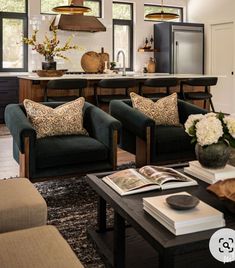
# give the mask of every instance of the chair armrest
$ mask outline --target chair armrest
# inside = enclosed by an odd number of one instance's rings
[[[10,132],[13,137],[14,142],[16,143],[21,153],[24,154],[25,150],[25,146],[24,143],[25,137],[29,137],[31,145],[32,144],[34,144],[36,139],[36,132],[29,121],[21,108],[19,104],[11,104],[7,106],[5,110],[5,121],[6,125],[10,131]]]
[[[208,113],[208,111],[195,105],[191,104],[191,103],[180,100],[178,100],[178,106],[180,121],[183,125],[185,123],[189,115],[194,114],[204,114]]]
[[[112,166],[113,170],[117,169],[116,168],[117,162],[117,146],[118,132],[121,127],[121,123],[117,120],[106,113],[100,109],[92,105],[86,105],[84,113],[84,126],[88,132],[90,136],[96,139],[108,147],[109,151],[109,161]]]
[[[112,100],[110,104],[110,114],[121,122],[123,127],[132,133],[140,138],[145,140],[146,138],[146,131],[147,127],[154,129],[155,125],[155,122],[150,118],[145,115],[122,101],[118,100]]]
[[[94,105],[90,105],[85,109],[84,114],[84,126],[87,130],[90,136],[98,140],[104,144],[108,147],[111,148],[113,143],[112,138],[113,140],[113,132],[117,130],[118,132],[121,127],[121,123],[117,120],[97,107],[93,106]]]

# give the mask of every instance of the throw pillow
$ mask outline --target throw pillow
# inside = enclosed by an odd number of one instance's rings
[[[179,119],[178,108],[177,99],[177,95],[178,94],[174,93],[166,97],[160,99],[155,102],[150,99],[141,96],[131,91],[130,96],[132,101],[133,107],[143,113],[147,116],[154,120],[157,125],[173,125],[175,126],[180,125]]]
[[[26,110],[27,115],[32,124],[33,128],[35,129],[37,134],[37,138],[41,138],[49,136],[64,135],[76,135],[81,134],[86,135],[87,131],[83,127],[83,107],[86,100],[82,97],[81,97],[73,101],[66,103],[55,108],[54,109],[45,105],[38,103],[28,99],[24,99],[24,106]]]

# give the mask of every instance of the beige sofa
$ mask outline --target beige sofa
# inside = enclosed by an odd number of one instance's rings
[[[28,179],[22,178],[18,178],[16,179],[0,180],[0,233],[40,226],[47,224],[47,207],[46,202],[34,186]]]
[[[83,268],[83,266],[78,259],[68,244],[55,227],[47,225],[47,226],[36,227],[24,230],[17,231],[5,233],[0,235],[0,267],[3,268]]]
[[[3,268],[83,268],[83,266],[74,253],[68,244],[55,227],[46,225],[47,219],[47,207],[46,202],[30,181],[28,179],[20,178],[16,179],[0,180],[0,267]]]

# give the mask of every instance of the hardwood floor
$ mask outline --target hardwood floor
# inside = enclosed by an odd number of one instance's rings
[[[17,163],[13,158],[12,151],[12,140],[11,136],[7,135],[9,136],[0,136],[0,179],[14,177],[19,176],[19,167]]]
[[[8,178],[13,177],[19,176],[19,167],[17,163],[13,158],[12,151],[12,137],[9,135],[5,135],[1,136],[0,134],[0,179]],[[135,161],[135,156],[127,152],[120,149],[118,149],[118,153],[117,157],[118,161],[118,165],[121,165],[130,162]],[[6,131],[5,127],[2,125],[0,125],[0,133],[5,134],[7,134]]]

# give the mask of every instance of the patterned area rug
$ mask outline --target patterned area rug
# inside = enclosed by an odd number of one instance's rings
[[[70,245],[84,266],[88,268],[101,268],[105,267],[99,255],[95,249],[91,241],[87,237],[86,229],[89,227],[96,225],[96,217],[97,195],[86,182],[85,177],[79,177],[81,178],[76,178],[46,181],[46,182],[35,183],[36,187],[45,199],[48,206],[48,223],[57,227],[60,232]],[[113,215],[111,207],[107,212],[109,225],[111,224]],[[123,169],[131,167],[135,167],[133,163],[120,166],[119,169]]]

